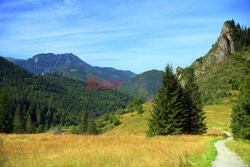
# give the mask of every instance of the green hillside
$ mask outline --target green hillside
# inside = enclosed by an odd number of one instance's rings
[[[86,89],[86,82],[75,80],[61,76],[56,75],[48,76],[36,76],[16,65],[0,57],[0,97],[7,96],[9,100],[4,102],[9,104],[12,115],[13,117],[19,105],[25,122],[29,114],[36,128],[41,124],[41,129],[47,129],[55,125],[66,126],[78,124],[80,121],[80,116],[83,110],[91,115],[89,116],[96,117],[105,113],[109,113],[118,109],[126,107],[131,99],[130,97],[116,90],[93,90]]]
[[[163,71],[154,70],[150,70],[142,73],[133,78],[124,84],[124,88],[122,91],[134,97],[138,97],[147,100],[152,100],[153,98],[156,94],[157,90],[161,84],[162,81],[161,80],[163,72]]]

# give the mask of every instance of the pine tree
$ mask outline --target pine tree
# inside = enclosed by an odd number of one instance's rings
[[[142,114],[143,113],[142,104],[140,104],[137,108],[137,112],[138,114]]]
[[[95,120],[90,120],[90,121],[87,128],[87,134],[93,135],[97,134],[97,126],[95,122],[93,121]]]
[[[168,64],[163,75],[162,82],[162,88],[160,88],[157,92],[157,96],[154,98],[153,103],[153,109],[148,120],[148,124],[149,128],[147,132],[148,136],[161,135],[174,135],[182,133],[185,121],[184,116],[185,109],[183,92],[181,86],[180,86],[176,77],[173,73],[172,67]]]
[[[24,133],[25,131],[25,126],[24,119],[20,104],[19,104],[16,109],[13,121],[13,131],[16,133]]]
[[[80,125],[80,133],[82,133],[82,134],[86,133],[88,126],[88,114],[85,112],[83,112]]]
[[[241,84],[237,102],[235,106],[234,105],[231,117],[232,116],[231,126],[233,135],[235,138],[246,139],[250,140],[250,83],[250,74],[248,73],[245,77]]]
[[[185,103],[187,110],[185,113],[185,125],[184,130],[186,133],[193,134],[201,134],[205,133],[207,129],[206,125],[204,121],[205,117],[205,113],[202,108],[203,108],[201,100],[201,94],[200,94],[198,85],[196,84],[194,70],[193,68],[189,68],[187,72],[187,77],[185,81],[185,87],[184,85],[185,95]]]
[[[35,130],[34,126],[32,122],[31,115],[29,114],[27,119],[26,126],[26,132],[29,133],[33,133]]]
[[[12,130],[12,117],[10,108],[9,99],[7,92],[4,91],[1,95],[0,104],[0,133],[10,133]]]

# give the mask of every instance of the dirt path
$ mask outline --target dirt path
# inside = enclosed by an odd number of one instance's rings
[[[231,140],[233,139],[232,135],[225,131],[223,131],[227,134],[228,138],[225,140],[216,141],[214,145],[217,151],[217,153],[215,161],[212,162],[212,167],[248,167],[248,165],[244,164],[244,163],[240,157],[235,153],[229,150],[225,145],[226,142]],[[213,128],[216,129],[222,129],[220,128]]]

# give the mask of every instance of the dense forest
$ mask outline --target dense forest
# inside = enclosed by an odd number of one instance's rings
[[[116,90],[90,90],[86,89],[86,82],[75,80],[58,75],[42,76],[37,76],[30,73],[20,67],[9,62],[3,58],[0,57],[0,110],[0,122],[3,124],[9,121],[11,125],[6,132],[11,132],[16,129],[17,126],[21,126],[20,133],[23,131],[30,131],[26,129],[32,129],[32,132],[40,132],[59,125],[62,126],[78,125],[80,122],[82,113],[86,112],[92,119],[107,113],[113,112],[121,108],[125,108],[126,106],[132,99],[128,96]],[[1,132],[5,132],[3,128],[0,128]],[[28,128],[30,124],[34,128]]]

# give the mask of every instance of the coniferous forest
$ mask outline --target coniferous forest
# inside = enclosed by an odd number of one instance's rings
[[[131,101],[130,97],[116,90],[86,90],[86,82],[75,80],[58,75],[42,76],[36,76],[28,72],[20,67],[9,62],[3,58],[0,58],[0,125],[0,131],[6,133],[14,132],[17,133],[22,133],[29,132],[27,133],[41,132],[57,126],[57,127],[74,125],[78,125],[81,121],[81,117],[84,112],[88,113],[90,118],[94,120],[98,116],[115,111],[121,108],[125,108],[127,104]]]

